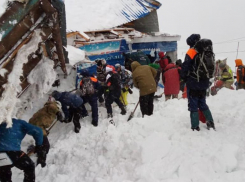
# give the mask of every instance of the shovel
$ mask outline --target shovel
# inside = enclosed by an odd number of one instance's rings
[[[131,120],[132,119],[137,108],[139,104],[139,100],[133,112],[132,111],[127,121]]]
[[[161,98],[164,93],[163,91],[163,93],[159,95],[155,95],[154,98]]]

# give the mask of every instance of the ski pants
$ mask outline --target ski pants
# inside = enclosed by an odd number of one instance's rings
[[[120,100],[126,107],[128,105],[127,96],[129,92],[128,91],[127,89],[125,92],[121,91]]]
[[[70,122],[73,118],[73,121],[75,128],[79,128],[80,130],[81,126],[79,121],[82,116],[84,112],[84,105],[83,103],[80,107],[76,108],[70,107],[69,109],[70,115],[68,116],[70,116],[69,120]]]
[[[139,99],[140,103],[140,108],[141,110],[143,118],[145,116],[143,115],[147,115],[149,116],[153,114],[154,105],[153,104],[154,94],[156,93],[152,93],[147,95],[142,96],[141,95]]]
[[[114,102],[116,102],[116,104],[120,107],[118,108],[123,108],[124,106],[120,100],[120,95],[118,96],[111,93],[107,93],[109,94],[106,94],[105,103],[106,109],[107,107],[107,112],[108,114],[112,114],[112,108],[111,104]]]
[[[101,85],[98,91],[98,94],[97,95],[100,103],[102,101],[103,102],[104,101],[103,96],[103,95],[105,91],[105,86],[103,86]]]
[[[92,124],[97,126],[98,124],[98,105],[97,101],[98,99],[97,95],[93,94],[95,95],[90,96],[86,96],[82,97],[82,98],[84,102],[84,104],[87,103],[89,103],[91,107],[92,111]],[[84,105],[85,111],[86,109]]]
[[[199,109],[202,111],[208,110],[209,108],[206,103],[206,90],[192,90],[187,88],[188,105],[188,110],[192,112],[198,112],[198,108]]]
[[[35,182],[35,165],[33,161],[29,158],[29,156],[22,151],[7,151],[6,153],[12,161],[13,163],[12,165],[4,166],[0,167],[0,181],[3,182],[12,182],[11,178],[12,176],[11,168],[13,167],[17,167],[19,169],[24,171],[24,182]]]
[[[188,106],[188,110],[190,111],[191,127],[194,128],[198,127],[199,125],[199,118],[198,109],[204,113],[208,113],[207,112],[211,114],[208,107],[206,103],[206,90],[192,90],[187,88]],[[207,117],[206,119],[208,119]]]

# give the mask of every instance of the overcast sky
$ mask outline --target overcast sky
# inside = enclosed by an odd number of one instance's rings
[[[212,40],[214,44],[214,51],[216,55],[216,58],[223,58],[228,57],[228,62],[233,70],[235,65],[234,60],[236,59],[238,43],[239,41],[239,51],[244,51],[238,53],[238,58],[243,59],[243,63],[245,63],[245,0],[198,0],[157,0],[163,5],[158,11],[159,23],[161,32],[173,34],[177,34],[181,35],[181,39],[178,43],[178,57],[183,58],[188,48],[186,44],[186,38],[193,33],[199,33],[202,38],[208,38]]]

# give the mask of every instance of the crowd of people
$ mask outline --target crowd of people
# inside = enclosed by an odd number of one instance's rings
[[[131,60],[131,72],[122,65],[118,64],[114,66],[107,64],[106,60],[102,59],[96,60],[97,68],[97,75],[92,75],[85,69],[80,74],[79,87],[75,93],[71,92],[67,92],[53,91],[48,102],[38,111],[33,116],[28,122],[18,119],[12,119],[13,125],[9,129],[4,121],[0,126],[0,157],[6,159],[4,164],[0,162],[0,181],[6,182],[11,180],[11,168],[14,166],[24,171],[24,181],[28,182],[35,181],[35,165],[28,155],[20,149],[21,142],[26,134],[33,136],[36,143],[35,151],[38,158],[37,163],[44,167],[46,166],[46,158],[50,148],[47,128],[49,128],[55,120],[65,123],[74,122],[74,132],[79,133],[81,128],[80,119],[88,116],[88,111],[85,105],[87,102],[91,106],[92,116],[91,124],[95,127],[99,125],[98,107],[98,103],[105,103],[108,118],[113,118],[113,112],[112,103],[115,102],[121,110],[120,114],[126,115],[126,106],[128,105],[127,96],[133,93],[132,88],[133,86],[139,89],[139,103],[142,117],[152,115],[154,110],[154,95],[157,90],[157,86],[161,76],[164,87],[165,102],[166,100],[178,98],[179,91],[187,90],[188,108],[190,112],[191,129],[194,131],[199,131],[199,115],[200,111],[204,115],[208,129],[212,128],[215,129],[215,126],[211,111],[206,103],[206,92],[210,85],[210,78],[213,78],[210,67],[202,66],[215,57],[212,54],[212,42],[207,39],[201,39],[200,34],[193,34],[187,38],[187,43],[190,47],[186,54],[184,62],[179,59],[174,62],[167,56],[163,52],[159,52],[159,60],[148,65],[142,65],[136,61]],[[216,61],[216,70],[214,70],[214,80],[213,93],[217,94],[217,90],[223,87],[234,89],[233,86],[234,79],[232,71],[223,59]],[[235,60],[237,71],[236,78],[237,80],[236,89],[245,89],[245,67],[240,59]],[[206,60],[198,59],[202,51],[205,55],[208,52]],[[200,47],[202,41],[207,48]],[[203,75],[203,70],[207,71]]]

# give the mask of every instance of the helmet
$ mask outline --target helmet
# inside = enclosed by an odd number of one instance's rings
[[[96,59],[95,61],[97,65],[98,66],[102,66],[106,65],[106,60],[104,59]]]
[[[219,64],[219,68],[223,69],[224,67],[225,69],[226,63],[222,62],[221,62]]]
[[[116,69],[122,66],[118,63],[116,64],[115,65],[115,69]]]

